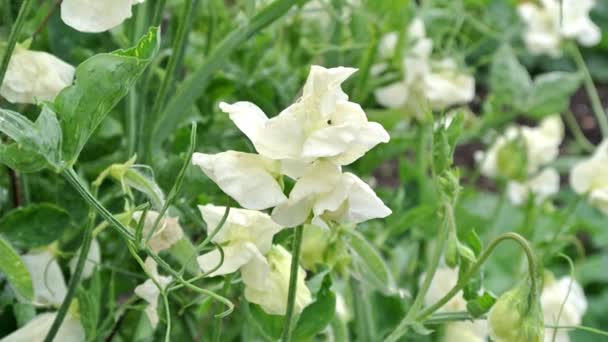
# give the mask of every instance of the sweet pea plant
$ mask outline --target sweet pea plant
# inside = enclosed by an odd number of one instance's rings
[[[606,115],[608,71],[608,2],[597,0],[277,0],[269,1],[127,0],[0,1],[0,161],[6,168],[0,180],[0,341],[390,341],[503,342],[596,341],[608,338],[608,232],[608,119]]]

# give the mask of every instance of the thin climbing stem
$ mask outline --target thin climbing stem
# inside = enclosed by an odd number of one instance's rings
[[[578,47],[574,43],[571,47],[572,56],[580,72],[582,73],[585,89],[590,100],[592,109],[597,121],[603,137],[608,139],[608,118],[602,104],[596,87],[582,55]]]
[[[284,324],[282,335],[282,341],[287,342],[291,341],[292,325],[295,304],[295,300],[297,288],[299,260],[300,253],[303,233],[303,226],[297,226],[294,231],[293,236],[292,255],[290,272],[289,287],[287,302],[287,307]]]
[[[564,112],[564,117],[566,124],[569,128],[573,135],[577,144],[586,152],[590,152],[594,151],[595,147],[587,138],[582,131],[582,130],[576,119],[571,111],[568,110]]]
[[[32,0],[25,0],[23,1],[16,19],[9,36],[8,40],[8,44],[5,51],[2,61],[0,65],[0,84],[2,84],[13,52],[22,29],[27,15],[31,6],[34,1]]]
[[[67,292],[63,301],[56,315],[51,327],[44,340],[44,342],[52,342],[60,328],[63,321],[68,312],[69,308],[79,286],[83,270],[87,261],[88,254],[91,246],[92,238],[92,233],[94,225],[95,216],[95,212],[91,210],[85,230],[75,270],[71,278]]]
[[[415,322],[419,322],[423,321],[430,316],[436,311],[442,307],[467,285],[468,280],[476,274],[497,246],[502,242],[506,240],[512,240],[518,243],[526,255],[528,260],[528,270],[533,293],[537,293],[538,289],[537,259],[532,249],[527,240],[520,235],[515,233],[509,232],[501,235],[492,241],[489,245],[481,254],[477,262],[461,277],[456,285],[443,297],[434,304],[421,311],[413,318],[406,316],[398,326],[385,340],[385,342],[395,342],[407,332],[409,326]]]

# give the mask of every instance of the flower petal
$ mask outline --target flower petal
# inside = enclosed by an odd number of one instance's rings
[[[35,297],[35,304],[45,306],[52,305],[59,306],[63,301],[67,293],[67,286],[62,271],[53,254],[46,249],[41,251],[31,252],[21,256],[21,257],[31,276],[33,284]]]
[[[131,6],[142,2],[145,0],[106,0],[102,1],[92,0],[64,0],[61,5],[61,19],[68,25],[81,32],[101,32],[106,31],[119,25],[124,21],[132,16]]]
[[[264,112],[259,107],[252,103],[243,101],[232,104],[222,102],[218,105],[222,111],[229,114],[230,118],[235,124],[250,140],[254,145],[257,140],[258,135],[264,126],[268,118]]]

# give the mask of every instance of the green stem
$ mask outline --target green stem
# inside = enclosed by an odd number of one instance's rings
[[[134,241],[134,236],[132,232],[127,229],[94,197],[92,193],[87,190],[85,185],[81,182],[80,178],[73,169],[67,169],[62,171],[63,175],[66,179],[93,208],[107,221],[112,224],[127,241]]]
[[[152,26],[156,26],[160,27],[160,26],[162,19],[162,15],[165,7],[166,1],[167,0],[156,0],[156,5],[154,9],[152,21]]]
[[[425,318],[440,308],[445,304],[461,290],[466,286],[467,282],[473,275],[477,273],[483,264],[491,254],[496,247],[502,242],[506,240],[512,240],[518,243],[525,253],[528,260],[528,270],[530,275],[532,288],[537,290],[538,286],[537,281],[538,277],[537,272],[537,261],[532,249],[527,240],[518,234],[510,232],[511,233],[505,233],[499,236],[489,244],[489,245],[481,254],[478,260],[459,281],[458,284],[436,303],[420,312],[416,318],[418,320]]]
[[[13,52],[22,29],[28,12],[34,0],[25,0],[23,1],[15,22],[10,33],[7,47],[0,66],[0,85],[2,84]]]
[[[172,48],[172,54],[169,60],[166,72],[159,89],[156,94],[154,103],[152,109],[152,123],[159,116],[168,95],[169,90],[171,87],[175,78],[175,74],[182,59],[181,57],[187,42],[189,30],[198,0],[187,0],[185,4],[179,20],[179,26],[176,34],[176,38],[173,43]]]
[[[573,135],[577,143],[584,151],[589,152],[594,152],[595,147],[586,137],[582,131],[576,119],[571,111],[568,110],[564,112],[564,117],[566,124],[569,128]]]
[[[592,108],[599,125],[603,138],[608,138],[608,120],[602,104],[596,87],[582,55],[577,46],[573,44],[571,49],[573,58],[578,68],[583,76],[584,86],[591,103]]]
[[[385,340],[385,342],[395,342],[406,333],[410,324],[414,322],[422,321],[446,304],[450,300],[467,285],[468,280],[477,273],[483,264],[491,254],[496,247],[502,242],[506,240],[513,240],[519,244],[524,251],[528,259],[528,268],[532,289],[538,289],[537,278],[537,260],[527,240],[518,234],[514,233],[504,233],[493,240],[485,250],[481,254],[477,262],[459,279],[458,284],[451,289],[447,294],[434,304],[418,313],[413,320],[406,316],[399,325]],[[538,293],[536,290],[532,293]]]
[[[80,250],[75,270],[71,278],[67,292],[63,301],[56,315],[51,327],[44,340],[44,342],[52,342],[54,339],[68,311],[74,296],[80,283],[82,273],[86,263],[92,240],[92,233],[94,225],[94,220],[95,216],[93,211],[91,211],[87,225],[84,233],[83,240]]]
[[[417,312],[423,305],[425,296],[429,289],[437,269],[439,265],[442,253],[443,253],[445,242],[449,234],[449,231],[454,224],[453,209],[451,203],[445,203],[445,223],[440,232],[435,249],[434,253],[430,262],[429,269],[426,273],[425,277],[415,299],[404,320],[408,322],[415,316]]]
[[[287,302],[287,307],[282,336],[282,341],[287,342],[291,341],[292,325],[297,287],[297,283],[299,262],[303,232],[303,226],[297,226],[294,231],[293,236],[292,255],[290,272],[289,287]]]

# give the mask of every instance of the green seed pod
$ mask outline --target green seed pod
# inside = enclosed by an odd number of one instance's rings
[[[499,298],[490,311],[488,317],[491,338],[496,342],[544,342],[544,321],[539,299],[539,295],[538,291],[531,288],[529,280],[526,280],[514,288],[506,292]]]

